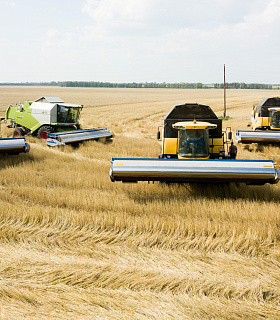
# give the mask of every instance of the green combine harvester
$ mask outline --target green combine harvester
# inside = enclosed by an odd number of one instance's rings
[[[82,129],[79,122],[81,111],[84,106],[81,105],[66,103],[58,97],[42,97],[34,102],[30,101],[26,101],[22,104],[14,106],[9,106],[6,112],[6,120],[12,121],[8,127],[14,128],[13,137],[16,138],[22,137],[26,135],[32,135],[47,141],[47,146],[55,146],[69,144],[76,144],[84,141],[100,139],[101,138],[109,139],[113,137],[109,130],[102,128]]]

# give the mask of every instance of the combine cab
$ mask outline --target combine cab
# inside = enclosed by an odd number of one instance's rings
[[[69,103],[65,103],[58,97],[43,97],[33,102],[27,101],[23,104],[9,107],[6,112],[6,119],[11,120],[10,128],[14,128],[13,136],[16,138],[29,134],[36,136],[40,139],[47,140],[47,144],[50,146],[62,145],[67,143],[72,144],[76,144],[83,141],[104,138],[108,139],[112,137],[112,133],[108,134],[108,130],[103,128],[82,130],[79,122],[81,110],[82,110],[83,106]],[[88,134],[90,130],[92,134]]]
[[[173,107],[164,119],[164,124],[162,132],[162,152],[157,159],[132,158],[128,159],[124,158],[113,158],[110,173],[110,177],[112,181],[132,182],[143,181],[158,181],[176,183],[188,183],[192,182],[213,183],[224,183],[233,182],[260,185],[267,183],[276,184],[280,177],[280,172],[274,168],[274,163],[270,160],[236,160],[230,159],[228,152],[228,145],[231,139],[231,132],[229,127],[224,133],[222,130],[222,120],[217,118],[209,106],[200,104],[180,104]],[[160,139],[160,132],[158,132],[158,139]]]
[[[264,98],[258,105],[253,107],[251,119],[251,126],[253,130],[236,130],[236,142],[238,143],[251,144],[249,143],[272,144],[280,144],[280,97],[276,97],[272,98]]]

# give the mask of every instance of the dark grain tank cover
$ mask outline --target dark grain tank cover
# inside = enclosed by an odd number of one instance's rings
[[[257,106],[256,110],[259,115],[259,116],[263,117],[267,117],[269,116],[269,112],[268,108],[275,107],[280,107],[280,97],[265,97],[267,98],[263,98],[262,100]]]
[[[164,119],[175,119],[190,120],[197,119],[195,120],[208,119],[217,119],[217,117],[210,107],[207,105],[195,103],[187,103],[183,104],[180,104],[174,105],[172,109],[168,112]]]
[[[197,120],[202,121],[209,122],[217,125],[217,128],[209,131],[210,137],[222,137],[222,120],[217,118],[216,114],[212,110],[208,105],[201,104],[197,103],[185,103],[183,104],[178,104],[173,106],[173,107],[167,114],[164,118],[164,134],[165,138],[176,138],[178,135],[178,131],[171,126],[177,122]]]

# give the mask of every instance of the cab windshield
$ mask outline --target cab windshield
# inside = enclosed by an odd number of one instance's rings
[[[279,129],[280,127],[280,111],[272,110],[271,113],[271,122],[270,127],[273,129]]]
[[[67,107],[59,105],[58,104],[57,111],[57,122],[60,123],[77,123],[79,118],[80,108],[71,107]]]
[[[207,158],[209,155],[208,134],[209,136],[208,130],[200,129],[190,129],[186,130],[179,130],[178,135],[178,153],[179,157],[190,158]]]

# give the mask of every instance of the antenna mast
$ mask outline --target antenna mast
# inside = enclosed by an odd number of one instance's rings
[[[225,70],[225,63],[224,65],[224,119],[226,116],[226,85]]]

